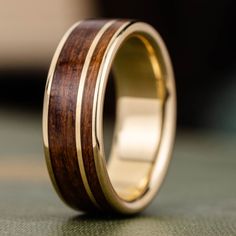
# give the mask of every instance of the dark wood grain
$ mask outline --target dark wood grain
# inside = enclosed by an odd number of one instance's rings
[[[86,211],[94,210],[94,207],[87,194],[83,184],[79,168],[76,149],[75,128],[76,105],[79,82],[81,73],[86,56],[91,44],[97,33],[106,22],[107,21],[85,21],[78,25],[73,31],[67,40],[60,54],[56,67],[52,83],[49,103],[48,122],[49,148],[52,166],[57,184],[62,196],[67,204],[74,208]]]
[[[120,28],[125,22],[123,21],[117,21],[108,28],[103,35],[100,40],[94,52],[87,74],[84,90],[83,98],[82,102],[81,121],[81,137],[82,153],[84,165],[89,185],[94,196],[99,205],[105,210],[111,210],[111,208],[104,196],[99,182],[95,167],[92,140],[92,115],[93,107],[94,95],[99,69],[106,49],[112,37],[119,27]]]
[[[66,41],[60,54],[58,59],[53,78],[50,94],[48,116],[48,125],[49,147],[50,156],[52,169],[54,173],[56,183],[61,194],[66,203],[73,208],[85,211],[93,211],[97,209],[89,197],[84,186],[81,175],[77,156],[75,127],[76,117],[76,106],[81,74],[88,51],[94,39],[99,31],[109,20],[89,20],[81,23],[74,29]],[[112,37],[122,25],[128,21],[118,20],[110,25],[101,37],[94,51],[90,61],[84,86],[81,110],[81,143],[83,163],[89,186],[96,201],[102,209],[108,211],[113,210],[104,195],[96,172],[94,159],[92,137],[92,122],[94,95],[99,69],[106,49]]]

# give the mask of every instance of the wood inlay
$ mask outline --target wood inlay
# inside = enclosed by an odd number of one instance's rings
[[[97,79],[98,72],[106,49],[112,37],[119,28],[124,25],[125,21],[117,21],[109,27],[105,32],[98,43],[93,55],[87,74],[84,90],[83,98],[82,102],[81,119],[81,137],[82,153],[84,165],[89,185],[94,196],[99,205],[105,210],[110,210],[110,206],[104,196],[98,178],[96,171],[94,159],[93,147],[92,138],[92,113],[93,109],[94,95]]]
[[[51,87],[48,116],[48,125],[49,147],[50,157],[55,179],[62,196],[67,204],[74,208],[86,211],[94,210],[95,208],[88,196],[82,181],[77,156],[75,132],[75,120],[77,96],[81,73],[87,53],[95,37],[99,31],[105,24],[108,21],[91,21],[93,20],[80,23],[72,32],[65,43],[57,62]]]
[[[48,135],[49,149],[51,165],[56,184],[64,201],[73,208],[85,211],[94,211],[98,209],[94,204],[94,198],[97,205],[104,210],[112,210],[104,195],[96,172],[93,149],[92,136],[92,123],[94,96],[97,78],[102,60],[107,47],[110,41],[119,28],[127,22],[123,20],[114,21],[103,33],[95,46],[92,57],[89,63],[84,85],[80,115],[81,119],[80,128],[81,137],[76,137],[76,118],[77,98],[81,75],[88,52],[100,30],[110,21],[108,20],[89,20],[81,23],[70,33],[60,53],[55,69],[52,81],[49,101],[48,116]],[[86,178],[89,186],[85,186],[91,190],[93,200],[86,190],[80,170],[77,153],[76,142],[76,138],[81,139],[81,151]]]
[[[90,212],[100,210],[127,214],[131,214],[141,211],[147,204],[146,199],[151,199],[162,184],[170,158],[170,152],[173,146],[175,123],[175,97],[174,80],[170,62],[168,58],[168,54],[159,37],[147,24],[140,23],[133,25],[134,21],[124,20],[87,20],[73,26],[64,37],[55,54],[50,70],[45,94],[43,118],[43,133],[45,153],[49,171],[53,183],[58,193],[65,202],[74,209]],[[171,92],[165,110],[168,114],[168,119],[163,116],[163,130],[164,134],[160,137],[165,139],[159,146],[160,152],[154,157],[158,160],[159,155],[167,155],[161,158],[161,167],[164,171],[159,171],[158,167],[155,173],[158,162],[153,165],[151,176],[153,184],[145,188],[146,193],[141,192],[133,197],[133,188],[123,197],[115,183],[124,183],[125,179],[119,182],[112,178],[109,184],[108,173],[104,173],[104,160],[96,156],[96,150],[102,143],[100,130],[101,126],[102,104],[96,105],[103,100],[100,96],[105,96],[105,85],[99,76],[110,64],[111,57],[115,56],[116,50],[122,43],[127,42],[128,50],[130,44],[126,40],[136,32],[149,41],[151,45],[155,48],[155,52],[144,51],[149,55],[143,59],[147,61],[154,56],[160,57],[160,65],[166,73],[165,77],[167,89]],[[136,87],[135,95],[146,98],[141,91],[149,94],[149,90],[157,94],[155,85],[147,86],[144,80],[142,86]],[[135,72],[129,76],[135,79],[128,81],[134,83],[147,75],[156,68],[152,61],[152,67],[137,79]],[[125,83],[130,77],[122,74],[117,79],[124,78]],[[124,166],[113,166],[112,171],[120,170]],[[138,180],[134,185],[138,190],[140,181]],[[122,66],[133,66],[125,61]],[[132,51],[126,50],[128,54],[137,54]],[[134,50],[146,50],[135,46]],[[145,193],[147,196],[145,200],[141,199]],[[118,59],[124,60],[123,54],[121,55]],[[146,70],[145,61],[142,68]],[[98,130],[94,127],[94,124],[98,125]],[[150,113],[151,116],[156,113],[154,107],[154,113]],[[95,137],[97,130],[99,137]],[[146,114],[144,109],[141,115]],[[122,88],[127,88],[126,83]],[[154,83],[157,78],[153,78]],[[119,157],[119,154],[113,157]],[[107,183],[107,186],[101,185]]]

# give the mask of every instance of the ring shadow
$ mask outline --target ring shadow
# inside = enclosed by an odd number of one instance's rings
[[[59,231],[61,235],[78,235],[76,234],[85,235],[105,235],[103,236],[110,235],[108,236],[117,235],[153,235],[153,232],[157,232],[161,227],[161,233],[166,232],[165,236],[168,235],[168,231],[169,227],[165,227],[166,223],[164,218],[160,216],[149,215],[144,213],[131,216],[110,215],[86,214],[78,215],[68,219],[66,222],[62,224]]]

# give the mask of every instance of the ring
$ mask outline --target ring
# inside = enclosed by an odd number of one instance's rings
[[[45,155],[50,176],[57,193],[66,204],[75,209],[87,212],[101,211],[125,214],[131,214],[139,212],[145,208],[156,195],[165,177],[172,154],[175,134],[176,116],[176,97],[174,77],[170,59],[166,48],[161,38],[154,28],[148,24],[136,21],[117,19],[119,20],[87,20],[76,23],[69,29],[62,39],[54,55],[49,71],[45,92],[43,114],[43,136]],[[105,100],[110,98],[107,90],[107,83],[114,79],[115,95],[115,111],[114,126],[109,156],[105,155],[105,144],[104,132],[106,125],[104,111]]]

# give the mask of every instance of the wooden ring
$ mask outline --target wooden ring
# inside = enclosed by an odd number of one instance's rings
[[[149,204],[159,189],[165,176],[172,153],[175,131],[176,103],[174,77],[171,64],[166,47],[158,33],[149,25],[145,23],[126,20],[87,20],[74,24],[64,36],[57,49],[51,64],[45,91],[43,115],[43,136],[46,160],[51,179],[58,194],[65,203],[75,209],[89,212],[98,210],[128,214],[132,214],[140,211]],[[111,68],[115,78],[116,96],[116,114],[115,129],[109,162],[107,163],[105,157],[103,135],[103,110],[105,93],[108,79]]]

